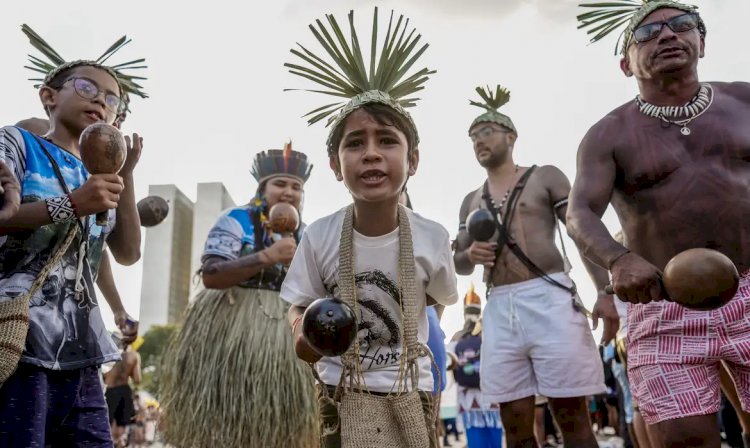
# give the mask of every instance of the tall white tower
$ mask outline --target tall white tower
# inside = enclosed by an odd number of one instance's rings
[[[230,195],[222,183],[218,182],[211,183],[199,183],[197,189],[197,199],[193,209],[192,242],[191,267],[191,274],[197,272],[201,265],[201,260],[200,260],[209,231],[213,226],[221,213],[228,208],[236,206]],[[199,284],[199,280],[191,281],[191,297]]]
[[[193,236],[193,202],[174,185],[150,185],[148,195],[159,195],[169,203],[170,210],[167,217],[160,225],[145,229],[145,248],[143,254],[143,271],[140,306],[140,333],[144,334],[153,325],[161,325],[179,321],[188,303],[190,291],[191,269],[191,256]]]

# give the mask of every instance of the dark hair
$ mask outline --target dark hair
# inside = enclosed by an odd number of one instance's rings
[[[55,90],[59,90],[67,79],[69,78],[72,73],[78,66],[72,67],[63,70],[58,73],[44,85],[51,88]]]
[[[373,118],[377,123],[381,125],[394,127],[400,131],[406,136],[408,147],[408,154],[411,154],[417,146],[417,135],[410,122],[407,118],[390,106],[380,103],[368,103],[358,108],[358,110],[363,110]],[[341,121],[331,134],[330,143],[328,147],[328,155],[332,156],[338,153],[338,148],[342,139],[347,118]]]
[[[72,67],[63,70],[58,73],[44,85],[54,90],[60,90],[65,82],[69,78],[73,71],[76,67]],[[50,118],[50,110],[46,107],[44,107],[45,114]]]

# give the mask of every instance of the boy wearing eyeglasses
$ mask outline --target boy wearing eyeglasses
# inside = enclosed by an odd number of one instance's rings
[[[750,83],[700,82],[697,70],[699,59],[704,56],[706,28],[695,7],[672,1],[651,1],[636,9],[630,18],[620,17],[628,26],[623,35],[621,67],[624,74],[637,80],[639,95],[608,114],[588,131],[578,150],[578,169],[570,200],[568,231],[588,258],[611,271],[613,289],[628,305],[628,377],[645,421],[657,432],[663,446],[719,447],[720,371],[722,361],[732,374],[743,409],[750,409],[750,254],[748,227],[750,220],[750,135],[746,129],[750,116]],[[740,275],[739,288],[732,301],[717,309],[703,311],[688,309],[670,301],[661,279],[666,265],[674,255],[691,248],[711,248],[719,251],[733,261]],[[622,225],[625,244],[616,242],[600,219],[610,202]],[[605,15],[612,13],[601,3],[592,14]],[[692,278],[683,278],[687,288],[699,287]]]
[[[131,150],[121,174],[88,174],[80,159],[79,138],[85,127],[98,122],[113,123],[122,109],[123,88],[114,70],[90,61],[76,61],[62,64],[48,73],[39,91],[40,99],[50,118],[49,130],[41,137],[12,126],[0,128],[0,155],[20,184],[22,203],[16,215],[0,226],[3,237],[0,249],[0,302],[14,299],[30,291],[34,280],[42,279],[41,287],[31,296],[28,316],[29,328],[19,364],[15,371],[0,387],[0,446],[71,446],[112,447],[107,409],[98,372],[99,364],[119,360],[119,353],[103,323],[94,289],[93,281],[105,238],[112,256],[121,264],[133,264],[140,256],[140,228],[134,200],[123,199],[132,196],[132,171],[138,156]],[[71,230],[79,233],[57,263],[51,260]],[[109,210],[109,225],[97,226],[94,214]]]

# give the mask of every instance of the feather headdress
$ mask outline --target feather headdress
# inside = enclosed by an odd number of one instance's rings
[[[474,119],[469,129],[473,128],[476,124],[484,122],[490,122],[498,124],[517,133],[517,131],[510,117],[498,112],[498,109],[510,101],[510,92],[504,87],[497,85],[494,94],[489,87],[477,87],[476,90],[483,102],[470,101],[470,104],[484,109],[486,112]]]
[[[587,34],[591,36],[590,42],[596,42],[627,24],[626,28],[620,33],[615,48],[616,54],[618,47],[622,41],[621,54],[625,54],[632,40],[634,30],[648,15],[659,9],[666,8],[672,8],[688,12],[697,12],[698,7],[671,0],[613,0],[608,2],[590,3],[583,3],[578,6],[590,10],[577,16],[579,29],[588,28]],[[706,33],[705,25],[699,16],[699,30],[704,37]]]
[[[23,24],[21,28],[23,32],[29,39],[32,46],[42,53],[46,60],[33,55],[29,55],[30,64],[24,67],[42,75],[42,77],[29,79],[38,83],[33,86],[39,87],[48,83],[62,71],[79,66],[95,66],[106,71],[116,79],[120,87],[122,99],[127,109],[129,102],[129,96],[134,95],[144,98],[149,97],[138,82],[147,78],[122,72],[126,70],[143,69],[148,67],[141,64],[146,60],[142,58],[114,65],[105,64],[110,57],[126,45],[132,41],[125,36],[120,38],[95,60],[84,60],[66,61],[40,36],[27,25]]]
[[[307,113],[308,123],[313,124],[327,117],[327,124],[331,129],[327,142],[331,153],[331,134],[350,113],[366,104],[379,103],[389,106],[407,119],[416,132],[416,127],[406,108],[414,106],[418,99],[410,96],[424,88],[424,84],[435,71],[423,68],[407,76],[410,70],[427,48],[427,44],[418,45],[422,36],[413,29],[409,29],[409,19],[399,14],[396,22],[392,11],[387,30],[378,56],[378,9],[374,9],[368,66],[366,64],[354,23],[354,11],[348,13],[350,40],[346,39],[335,17],[329,14],[325,16],[328,26],[320,20],[308,26],[324,50],[327,58],[319,56],[300,44],[290,52],[302,62],[285,64],[291,73],[314,82],[324,89],[300,89],[341,98],[338,102],[326,104]]]
[[[306,182],[310,175],[313,165],[308,162],[307,156],[303,153],[292,150],[292,145],[291,141],[284,145],[284,150],[272,149],[256,154],[251,171],[254,178],[258,181],[259,185],[271,178],[277,176],[289,176],[299,179],[302,183]]]
[[[464,312],[471,314],[481,314],[481,300],[478,294],[476,294],[475,289],[473,282],[472,282],[469,287],[464,299]]]

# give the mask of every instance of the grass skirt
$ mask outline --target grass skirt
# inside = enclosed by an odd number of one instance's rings
[[[159,398],[165,412],[165,442],[180,448],[201,447],[261,447],[306,448],[319,446],[318,408],[314,383],[309,367],[296,357],[286,316],[287,306],[275,291],[234,287],[228,290],[202,290],[187,310],[184,324],[171,342],[163,358],[161,372]]]

